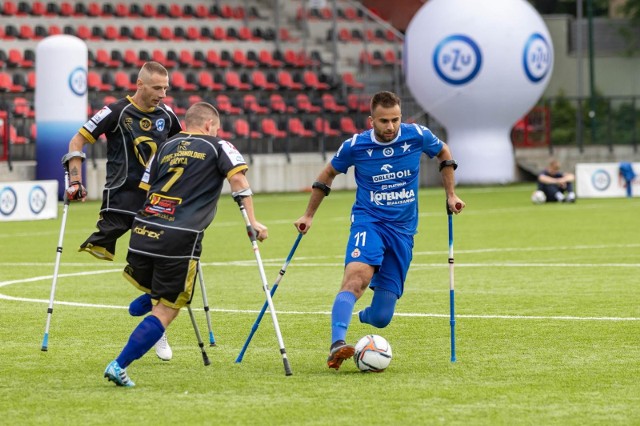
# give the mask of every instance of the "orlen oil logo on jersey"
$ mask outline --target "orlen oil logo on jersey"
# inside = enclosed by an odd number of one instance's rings
[[[398,178],[399,179],[411,176],[411,170],[404,170],[396,172],[391,171],[392,166],[388,164],[384,164],[380,169],[386,173],[379,175],[373,175],[373,182],[377,183]]]
[[[370,201],[380,206],[387,205],[387,206],[392,205],[403,204],[411,202],[415,200],[415,194],[414,190],[403,189],[400,191],[386,192],[382,192],[370,191]]]
[[[154,239],[159,240],[161,236],[163,233],[163,231],[158,232],[149,230],[145,226],[139,227],[141,226],[137,226],[133,228],[133,232],[139,235]]]

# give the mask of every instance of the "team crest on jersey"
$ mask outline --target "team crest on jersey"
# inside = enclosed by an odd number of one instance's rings
[[[390,157],[394,155],[394,149],[390,147],[388,147],[383,149],[383,155],[386,157]]]
[[[165,127],[165,120],[161,118],[161,119],[156,120],[156,127],[158,130],[159,131],[163,131]]]
[[[145,117],[146,118],[141,119],[140,122],[140,128],[145,131],[149,131],[152,127],[152,123],[151,120]]]
[[[356,258],[360,257],[361,253],[359,249],[360,248],[356,248],[352,251],[351,256],[352,258]]]
[[[185,141],[181,141],[178,146],[177,149],[180,151],[184,151],[190,149],[188,148],[191,143],[192,142]]]

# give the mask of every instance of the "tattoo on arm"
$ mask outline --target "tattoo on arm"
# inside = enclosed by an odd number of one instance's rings
[[[78,176],[79,172],[78,174],[78,169],[77,167],[73,167],[70,171],[71,176]]]

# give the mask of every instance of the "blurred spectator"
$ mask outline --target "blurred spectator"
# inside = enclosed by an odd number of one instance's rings
[[[632,164],[628,162],[621,162],[619,166],[619,181],[620,185],[626,188],[627,197],[633,197],[632,190],[632,185],[637,175],[633,169]]]

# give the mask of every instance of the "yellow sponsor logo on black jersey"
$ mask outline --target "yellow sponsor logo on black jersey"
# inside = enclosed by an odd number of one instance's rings
[[[140,128],[145,131],[149,131],[152,127],[152,123],[151,120],[145,117],[140,120]]]
[[[159,240],[163,233],[163,231],[158,232],[149,230],[145,226],[139,227],[141,226],[137,226],[133,228],[133,232],[139,235],[154,239]]]

